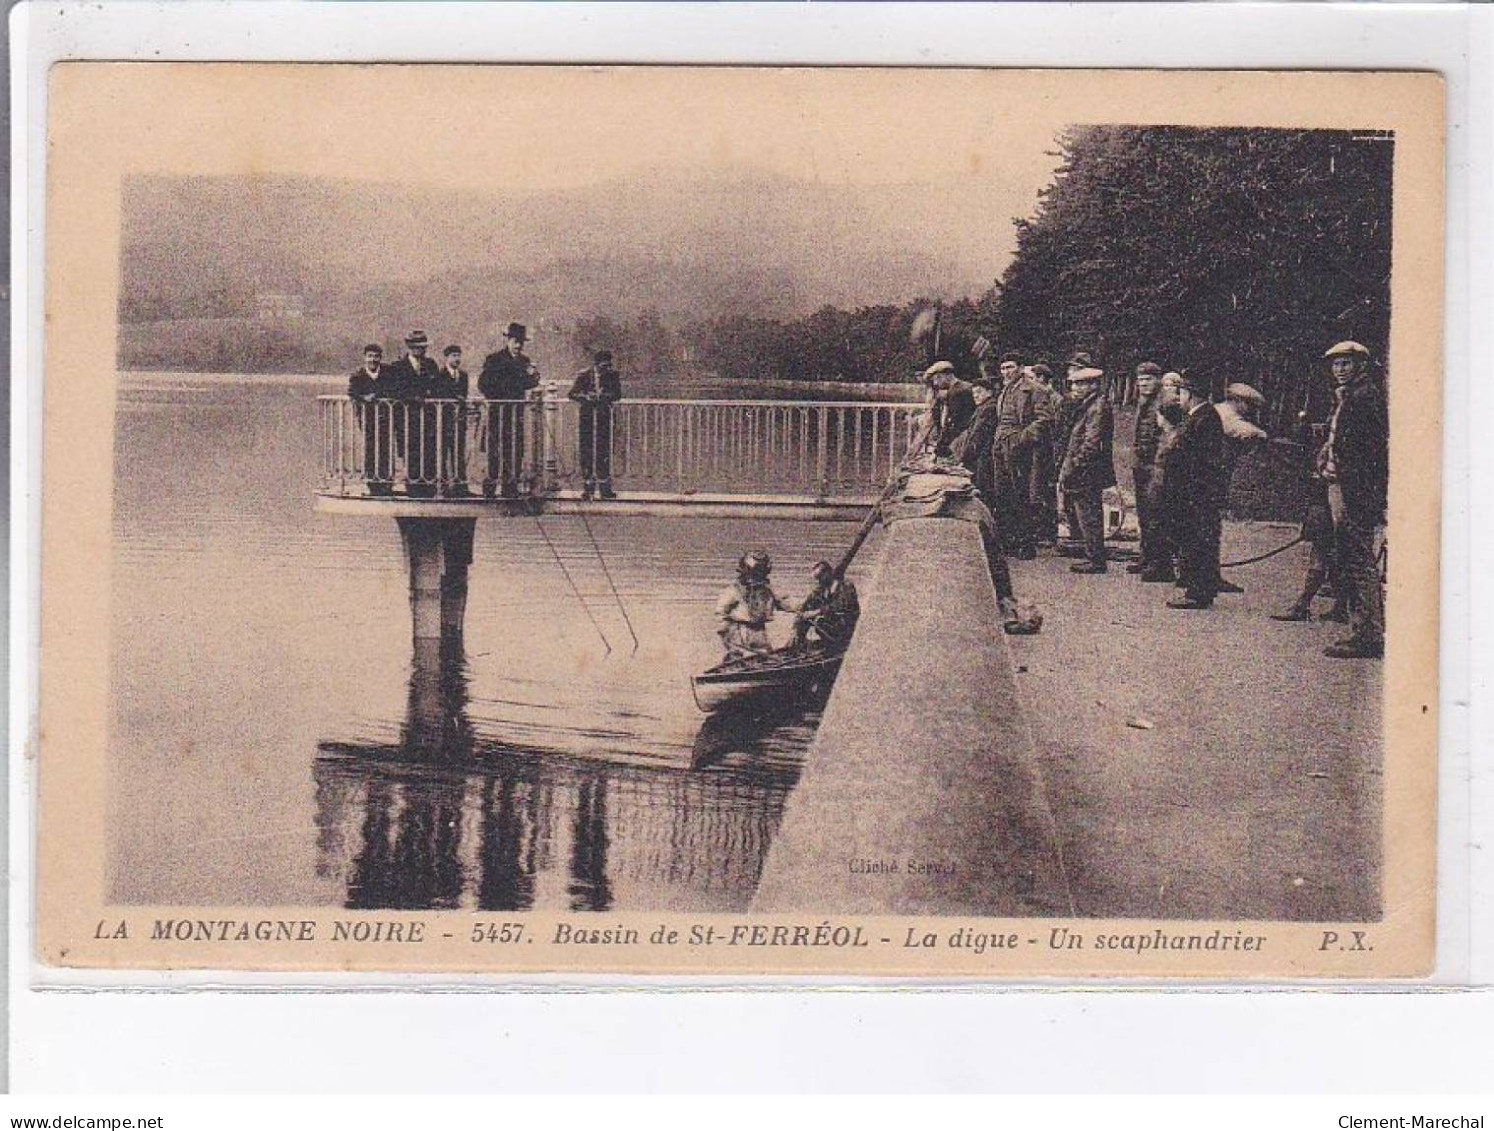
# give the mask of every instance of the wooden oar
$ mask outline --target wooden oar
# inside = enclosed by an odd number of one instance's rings
[[[881,505],[888,500],[897,489],[900,468],[893,473],[889,482],[859,529],[850,546],[834,568],[834,575],[838,578],[842,578],[856,555],[881,518]]]

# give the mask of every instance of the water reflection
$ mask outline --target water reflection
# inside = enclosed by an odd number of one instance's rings
[[[699,770],[719,765],[745,749],[760,750],[772,745],[772,740],[779,735],[800,732],[811,738],[819,717],[829,699],[833,684],[816,684],[785,700],[752,701],[706,716],[692,743],[690,764]]]
[[[414,650],[405,720],[396,743],[321,742],[315,768],[317,875],[342,885],[348,908],[523,910],[538,907],[594,912],[621,905],[661,910],[742,911],[748,906],[798,766],[758,755],[774,731],[811,726],[803,714],[711,718],[701,730],[690,766],[655,767],[562,757],[480,736],[468,716],[468,674],[461,647],[422,642]]]

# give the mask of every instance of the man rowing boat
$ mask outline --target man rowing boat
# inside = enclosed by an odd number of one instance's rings
[[[791,647],[797,649],[804,648],[813,634],[814,641],[829,648],[842,649],[848,646],[860,613],[859,599],[854,584],[839,575],[829,562],[821,560],[812,567],[814,587],[797,608]]]

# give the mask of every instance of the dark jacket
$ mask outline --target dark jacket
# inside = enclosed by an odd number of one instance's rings
[[[964,381],[956,381],[942,396],[936,399],[932,407],[934,450],[937,455],[950,456],[954,443],[969,426],[974,416],[976,407],[971,386]]]
[[[1049,391],[1054,415],[1054,420],[1050,436],[1051,466],[1055,470],[1060,467],[1066,454],[1069,436],[1079,408],[1073,401]]]
[[[532,361],[525,355],[515,355],[504,349],[487,355],[478,380],[479,391],[487,400],[516,401],[525,399],[528,392],[539,384],[538,372]]]
[[[417,359],[412,355],[406,354],[397,362],[385,368],[382,380],[388,380],[388,389],[379,395],[393,399],[416,400],[434,396],[439,380],[440,369],[434,360],[428,357]]]
[[[1347,386],[1330,424],[1329,441],[1320,460],[1325,480],[1339,483],[1348,516],[1361,525],[1378,525],[1385,521],[1388,486],[1388,412],[1384,389],[1373,378],[1363,378]]]
[[[828,590],[817,585],[799,606],[798,614],[801,619],[812,620],[816,633],[828,644],[843,646],[849,643],[860,616],[859,598],[855,587],[849,580],[841,579]]]
[[[1225,504],[1228,485],[1224,432],[1219,414],[1213,404],[1204,404],[1190,412],[1164,447],[1158,466],[1161,479],[1159,487],[1162,504],[1172,512],[1205,514],[1219,509]]]
[[[973,417],[968,426],[950,445],[950,455],[971,471],[974,485],[988,503],[993,502],[995,491],[993,456],[993,442],[996,435],[998,420],[998,404],[993,396],[975,408]]]
[[[1054,421],[1054,410],[1049,392],[1036,379],[1023,374],[995,392],[994,400],[998,406],[997,423],[995,438],[1006,453],[1025,451],[1044,440]]]
[[[609,365],[605,368],[594,366],[578,374],[568,394],[569,399],[585,405],[613,404],[622,398],[621,378],[618,371]]]
[[[1161,426],[1157,412],[1157,395],[1155,391],[1151,396],[1141,398],[1137,404],[1133,445],[1134,466],[1143,469],[1150,469],[1155,461],[1161,432]]]
[[[454,371],[442,367],[438,373],[432,396],[442,399],[464,400],[468,397],[470,386],[468,373],[460,368]]]
[[[1072,492],[1101,490],[1116,484],[1113,457],[1113,437],[1114,423],[1113,410],[1107,397],[1099,390],[1080,403],[1075,413],[1059,475],[1059,485],[1063,490]]]
[[[369,375],[365,368],[361,367],[350,374],[347,396],[355,400],[365,401],[392,397],[390,391],[391,385],[389,367],[381,366],[376,376]]]

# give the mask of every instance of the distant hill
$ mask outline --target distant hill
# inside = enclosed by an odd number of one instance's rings
[[[624,320],[651,309],[672,325],[722,316],[793,318],[828,303],[847,308],[932,294],[954,297],[984,291],[1005,262],[976,250],[1007,229],[1009,212],[987,217],[978,201],[912,186],[846,189],[784,178],[742,175],[687,179],[661,174],[633,181],[530,195],[279,177],[131,178],[123,189],[120,313],[122,364],[160,364],[161,350],[139,354],[151,323],[193,324],[199,336],[226,320],[275,320],[261,308],[266,294],[289,296],[316,326],[321,351],[374,336],[391,342],[405,326],[422,325],[438,338],[488,347],[509,318],[530,322],[558,344],[578,319],[598,314]],[[234,347],[194,346],[234,368]],[[283,333],[258,335],[296,345],[294,323]],[[301,368],[312,359],[287,356],[278,368]]]

